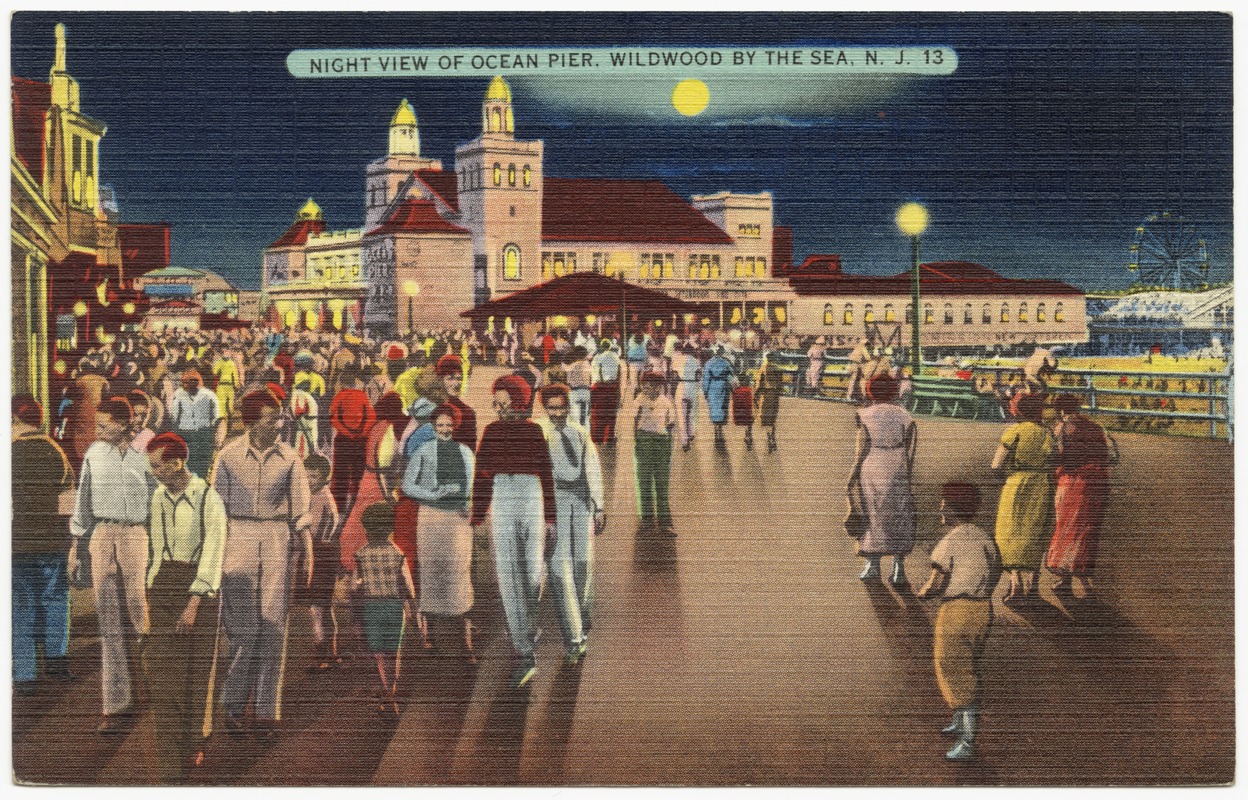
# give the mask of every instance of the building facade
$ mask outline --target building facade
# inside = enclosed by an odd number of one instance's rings
[[[248,318],[242,304],[239,290],[219,275],[209,271],[173,266],[166,266],[143,274],[135,278],[134,285],[148,300],[142,326],[152,333],[161,333],[168,329],[187,330],[213,330],[247,326],[255,321],[254,315]]]
[[[1007,279],[981,265],[965,262],[932,262],[920,266],[920,342],[923,347],[1007,348],[1035,343],[1070,344],[1086,343],[1088,335],[1083,292],[1059,281]],[[864,276],[843,272],[835,255],[812,256],[790,273],[789,280],[798,296],[792,307],[792,331],[802,335],[824,335],[833,348],[853,347],[869,328],[878,328],[886,340],[899,328],[898,345],[909,346],[912,315],[911,272],[888,276]]]
[[[57,391],[87,347],[109,340],[124,326],[140,320],[143,298],[133,290],[131,248],[124,247],[115,198],[100,182],[99,144],[107,125],[83,113],[80,86],[67,68],[67,31],[63,24],[55,26],[55,54],[47,82],[14,76],[11,83],[12,147],[12,232],[15,299],[21,303],[22,329],[15,346],[14,383],[43,399]]]
[[[697,313],[686,315],[685,325],[723,328],[747,324],[768,333],[781,330],[830,336],[835,347],[851,347],[870,324],[903,323],[909,298],[909,275],[878,278],[843,274],[835,256],[812,256],[801,267],[792,266],[792,230],[776,223],[772,193],[747,194],[724,191],[683,199],[657,180],[563,178],[545,175],[543,141],[518,139],[511,89],[501,75],[490,82],[482,104],[480,135],[455,149],[453,170],[421,154],[416,112],[404,98],[390,120],[388,155],[367,165],[363,229],[329,233],[311,200],[289,231],[265,251],[265,298],[277,307],[266,319],[280,327],[323,327],[324,303],[363,304],[357,320],[372,333],[389,336],[414,328],[467,325],[459,313],[494,296],[509,294],[577,271],[592,271],[645,285],[698,305]],[[946,262],[924,266],[924,342],[934,345],[1006,346],[1028,342],[1077,342],[1087,340],[1082,294],[1062,282],[1009,280],[979,265]],[[312,264],[317,255],[348,265],[349,285],[332,286]]]

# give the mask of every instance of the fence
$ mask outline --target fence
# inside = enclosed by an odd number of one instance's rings
[[[1049,383],[1051,393],[1068,393],[1084,396],[1084,408],[1089,414],[1109,419],[1104,421],[1116,429],[1233,440],[1233,369],[1229,361],[1224,372],[1188,373],[1059,368]],[[780,370],[786,395],[849,403],[847,392],[853,365],[847,357],[826,357],[817,386],[812,389],[805,384],[809,361],[805,354],[793,351],[773,351],[768,357]],[[1002,395],[1010,384],[1003,378],[1021,374],[1020,365],[976,365],[971,366],[972,382],[981,387],[989,375],[993,383],[982,393]],[[742,353],[737,360],[738,369],[757,370],[761,364],[761,353]],[[934,371],[948,365],[927,363],[924,369]],[[1171,391],[1169,383],[1188,387],[1187,391]]]

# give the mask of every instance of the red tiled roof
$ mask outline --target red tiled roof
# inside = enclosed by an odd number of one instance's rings
[[[1079,289],[1060,281],[1006,278],[974,262],[929,262],[920,266],[920,289],[922,294],[931,296],[1009,294],[1083,295]],[[911,289],[911,275],[909,271],[890,276],[870,276],[845,273],[839,270],[839,256],[812,256],[789,275],[790,285],[797,294],[805,296],[865,294],[889,295],[908,294]],[[837,258],[836,270],[828,272],[826,259]]]
[[[14,76],[12,80],[12,120],[15,152],[37,183],[42,183],[44,166],[44,139],[46,114],[51,102],[51,85]]]
[[[170,224],[165,222],[150,224],[118,224],[118,234],[124,269],[127,275],[133,276],[168,267],[171,259],[170,246]]]
[[[415,175],[436,195],[441,199],[454,211],[458,211],[458,180],[456,174],[439,170],[418,170]]]
[[[451,224],[438,214],[434,202],[408,197],[383,224],[368,232],[368,235],[396,233],[470,233],[465,229]]]
[[[545,178],[542,211],[542,241],[732,244],[732,238],[659,180],[582,179]]]
[[[326,228],[326,223],[322,220],[297,220],[280,238],[271,244],[269,248],[300,246],[306,243],[310,235],[322,233]]]
[[[629,312],[645,315],[655,314],[663,316],[697,311],[696,305],[665,293],[592,272],[578,272],[551,280],[492,300],[462,312],[459,316],[484,319],[490,316],[535,319],[558,314],[582,315],[618,312],[622,303]]]

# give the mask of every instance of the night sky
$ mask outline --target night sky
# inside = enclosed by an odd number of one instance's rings
[[[68,70],[81,84],[83,112],[109,126],[100,149],[101,182],[115,188],[123,222],[172,222],[174,264],[215,270],[245,288],[259,288],[261,250],[285,231],[307,196],[317,199],[331,228],[359,227],[363,220],[365,166],[386,152],[388,119],[403,96],[419,114],[422,153],[453,169],[453,147],[478,135],[485,78],[298,80],[287,72],[285,58],[293,49],[383,47],[545,47],[566,45],[883,46],[942,44],[956,48],[960,64],[954,75],[891,81],[849,80],[794,105],[792,86],[777,88],[770,103],[766,83],[738,88],[732,111],[684,119],[635,113],[637,86],[607,86],[619,99],[592,107],[572,100],[586,93],[552,79],[512,79],[518,139],[544,139],[547,176],[660,178],[681,196],[725,190],[774,193],[777,223],[793,227],[795,258],[833,251],[849,271],[888,275],[908,267],[909,246],[892,221],[897,206],[911,199],[927,204],[932,221],[921,242],[924,260],[973,260],[1010,277],[1056,277],[1088,289],[1125,287],[1133,229],[1148,213],[1169,210],[1182,214],[1208,242],[1212,282],[1230,279],[1232,257],[1232,49],[1230,17],[1206,14],[1060,15],[1020,14],[687,15],[133,14],[20,13],[12,17],[12,73],[47,81],[57,21],[68,26]]]

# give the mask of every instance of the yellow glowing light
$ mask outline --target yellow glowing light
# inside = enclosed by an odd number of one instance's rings
[[[918,236],[924,231],[928,224],[929,218],[926,208],[919,204],[911,202],[905,204],[898,209],[895,220],[898,227],[905,234],[912,237]]]
[[[419,284],[413,280],[405,280],[403,286],[404,292],[409,296],[413,297],[419,294],[420,290]]]
[[[551,323],[554,327],[558,328],[566,326],[568,321],[567,317],[563,315],[556,315],[551,319]]]
[[[586,323],[591,325],[595,324],[596,320],[596,316],[591,314],[590,315],[586,315],[585,320]]]
[[[710,320],[711,319],[703,317],[700,321],[702,325],[710,325]]]
[[[62,359],[57,359],[54,363],[53,368],[55,372],[59,375],[65,374],[67,370],[67,366],[66,362]]]
[[[130,315],[134,314],[136,310],[136,305],[132,302],[126,302],[123,307],[124,314]]]
[[[663,324],[661,320],[655,320],[653,325],[657,328],[661,328]]]
[[[73,312],[76,317],[84,317],[87,313],[87,306],[85,302],[80,300],[73,305]]]
[[[673,89],[671,99],[672,105],[681,115],[689,117],[696,116],[705,110],[709,104],[710,94],[709,89],[703,81],[695,79],[687,79],[679,82]]]
[[[109,302],[107,296],[108,279],[107,278],[97,286],[96,291],[97,297],[101,306],[108,306]]]

